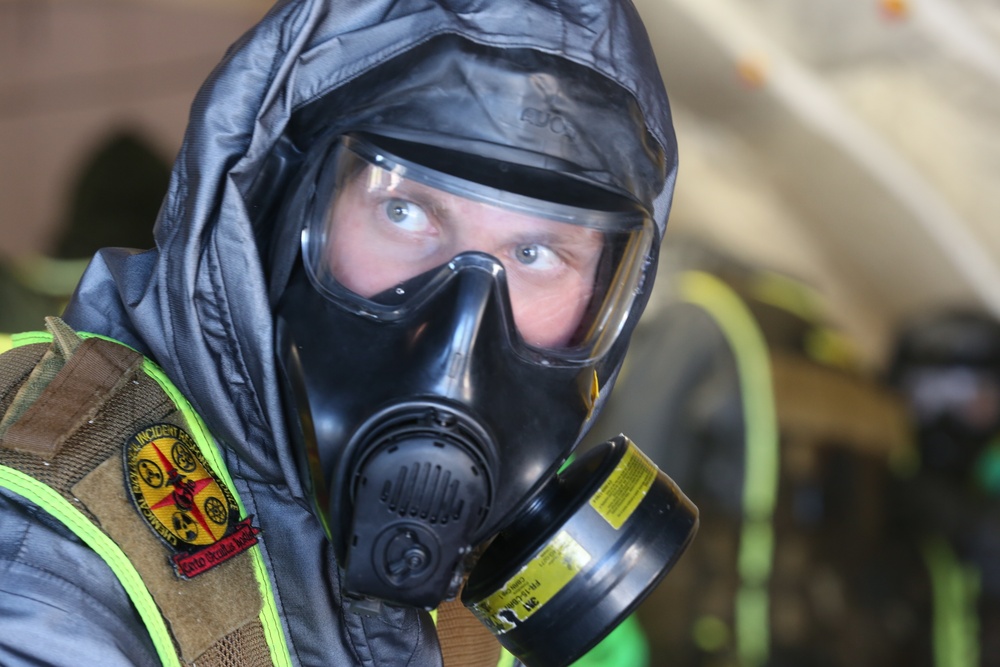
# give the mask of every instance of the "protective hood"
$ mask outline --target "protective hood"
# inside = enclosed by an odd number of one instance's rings
[[[559,55],[619,84],[632,94],[651,138],[644,155],[617,154],[618,163],[647,164],[649,149],[659,154],[664,185],[658,192],[630,192],[650,208],[662,235],[671,201],[676,169],[676,147],[666,98],[649,44],[634,7],[628,1],[517,0],[489,3],[474,0],[333,2],[329,0],[292,0],[281,2],[231,49],[201,89],[193,105],[189,125],[155,229],[156,248],[144,253],[109,248],[97,254],[64,317],[74,328],[105,334],[131,345],[158,362],[239,461],[242,475],[269,483],[286,484],[294,496],[303,494],[287,436],[274,362],[273,293],[282,287],[283,258],[272,258],[274,195],[293,186],[296,154],[312,134],[344,124],[337,95],[385,63],[394,62],[438,36],[455,35],[488,47],[530,49]],[[630,183],[607,181],[597,170],[577,175],[629,193]],[[398,139],[419,139],[408,133]]]

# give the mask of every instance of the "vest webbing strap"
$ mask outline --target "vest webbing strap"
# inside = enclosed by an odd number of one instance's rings
[[[126,346],[109,344],[96,338],[82,343],[48,385],[20,417],[3,435],[4,446],[14,450],[34,454],[50,462],[63,445],[83,424],[97,413],[107,399],[118,391],[124,383],[130,380],[143,362],[143,357]]]
[[[439,643],[441,648],[444,667],[496,667],[501,657],[501,647],[495,636],[457,599],[442,603],[437,609],[436,622]]]
[[[191,430],[191,434],[200,446],[202,453],[216,472],[224,481],[232,492],[242,515],[246,515],[247,510],[238,494],[221,454],[201,418],[182,394],[169,380],[160,368],[147,359],[144,366],[145,373],[155,380],[163,391],[184,416]],[[258,585],[262,593],[263,603],[259,618],[270,652],[271,661],[274,667],[291,667],[292,663],[284,632],[276,605],[270,577],[265,563],[258,547],[254,547],[249,551]],[[205,443],[212,443],[208,447]]]

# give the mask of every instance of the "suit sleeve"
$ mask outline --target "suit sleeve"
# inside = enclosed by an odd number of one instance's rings
[[[54,667],[86,665],[151,667],[160,664],[147,631],[118,580],[102,558],[42,510],[15,495],[0,491],[0,663],[6,667]]]

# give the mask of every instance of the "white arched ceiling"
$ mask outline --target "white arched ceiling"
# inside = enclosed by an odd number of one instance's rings
[[[877,355],[900,316],[943,303],[974,303],[1000,315],[1000,103],[999,11],[994,3],[939,0],[845,3],[834,0],[804,3],[791,0],[640,0],[637,4],[652,37],[677,114],[681,159],[675,227],[709,237],[743,257],[805,277],[829,296],[835,313]],[[735,188],[739,194],[728,198],[722,194]]]

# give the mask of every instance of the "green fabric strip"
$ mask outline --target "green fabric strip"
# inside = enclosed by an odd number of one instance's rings
[[[764,336],[750,311],[734,290],[717,277],[699,270],[683,273],[680,282],[680,292],[683,299],[706,310],[719,326],[734,355],[738,371],[745,426],[745,472],[743,494],[743,513],[738,560],[741,587],[736,596],[735,615],[737,646],[743,667],[755,667],[768,661],[770,646],[770,631],[768,586],[773,565],[774,543],[772,521],[777,495],[779,472],[779,437],[770,366],[770,357]]]
[[[44,484],[21,472],[5,466],[0,466],[0,485],[19,495],[40,507],[69,528],[91,548],[103,558],[121,582],[144,623],[164,667],[180,667],[181,663],[164,620],[143,581],[129,560],[117,545],[59,493]]]
[[[943,538],[938,537],[925,540],[922,550],[931,579],[933,602],[933,624],[932,628],[934,663],[937,667],[976,667],[979,663],[977,598],[979,593],[979,574],[975,567],[963,565]]]
[[[52,339],[51,333],[44,331],[34,331],[30,332],[16,333],[11,335],[11,347],[17,347],[23,345],[38,343],[49,343]]]

